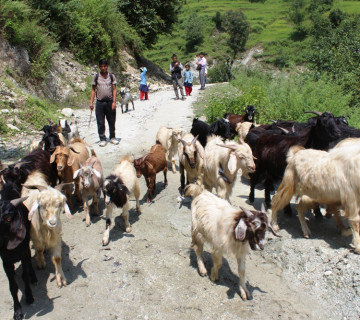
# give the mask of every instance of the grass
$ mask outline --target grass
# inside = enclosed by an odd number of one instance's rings
[[[167,71],[169,67],[170,57],[175,52],[183,63],[191,61],[199,51],[205,51],[211,59],[216,59],[223,58],[230,54],[229,50],[226,44],[227,35],[214,30],[215,26],[211,19],[217,12],[224,13],[229,10],[242,10],[245,14],[251,25],[251,32],[246,47],[248,49],[259,44],[264,47],[264,52],[265,62],[273,63],[279,57],[283,56],[296,64],[304,63],[305,57],[301,54],[301,50],[308,45],[308,41],[297,41],[292,39],[294,30],[292,24],[288,19],[289,3],[282,0],[266,0],[265,3],[253,3],[243,0],[229,0],[225,1],[213,0],[202,1],[196,0],[188,0],[184,5],[179,15],[179,22],[176,24],[173,32],[166,35],[160,36],[158,41],[155,45],[144,52],[145,57],[159,65]],[[194,52],[186,52],[185,43],[185,27],[189,17],[194,11],[203,19],[203,30],[205,37],[204,42],[195,48]],[[360,13],[360,2],[356,1],[334,0],[333,8],[338,8],[349,14]],[[286,62],[285,67],[290,63]]]

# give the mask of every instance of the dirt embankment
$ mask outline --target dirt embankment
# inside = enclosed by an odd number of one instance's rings
[[[315,221],[312,217],[309,224],[314,236],[310,239],[304,239],[296,216],[286,219],[279,215],[282,238],[275,238],[270,234],[266,235],[268,242],[264,251],[249,253],[246,267],[248,286],[253,295],[253,300],[244,302],[239,296],[237,269],[235,258],[224,257],[219,282],[215,284],[198,274],[195,255],[190,248],[190,232],[191,214],[189,205],[179,205],[176,201],[179,191],[180,180],[179,173],[168,172],[169,186],[164,190],[162,173],[158,175],[157,188],[153,203],[146,204],[146,185],[141,177],[141,214],[135,213],[135,202],[131,201],[130,221],[132,225],[132,232],[126,235],[119,209],[115,210],[115,226],[111,231],[109,247],[103,248],[101,242],[105,224],[103,199],[99,199],[103,216],[92,218],[92,225],[86,228],[82,206],[78,205],[71,220],[63,216],[63,268],[69,284],[66,288],[58,289],[54,280],[54,269],[47,254],[47,268],[36,272],[40,283],[33,290],[35,303],[28,307],[22,298],[23,309],[27,318],[56,319],[272,319],[358,319],[360,314],[358,294],[360,277],[359,257],[348,251],[350,238],[341,238],[333,220]],[[94,148],[103,164],[105,174],[109,174],[123,154],[132,153],[139,157],[154,144],[157,130],[161,125],[190,127],[193,114],[191,105],[199,94],[195,86],[193,96],[184,102],[173,100],[174,94],[170,89],[151,94],[149,101],[135,103],[135,110],[122,115],[119,108],[117,118],[117,136],[121,139],[118,146],[108,145],[104,148],[98,147],[95,118],[87,132],[90,111],[86,110],[76,110],[81,133]],[[12,318],[12,302],[4,272],[0,272],[0,319]],[[246,203],[249,187],[238,178],[231,200],[233,205],[251,207]],[[263,198],[263,191],[257,190],[255,208],[259,209]],[[206,247],[207,269],[211,268],[210,248]],[[21,270],[17,270],[17,280],[22,289]]]

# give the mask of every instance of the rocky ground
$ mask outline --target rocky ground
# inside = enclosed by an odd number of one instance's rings
[[[191,215],[189,204],[180,204],[176,202],[180,180],[179,174],[168,173],[169,186],[164,189],[162,173],[158,175],[157,188],[153,203],[146,204],[146,185],[141,177],[141,215],[134,210],[135,202],[131,201],[130,221],[132,225],[131,233],[125,234],[123,220],[119,216],[120,210],[116,210],[115,226],[111,232],[109,246],[103,247],[101,242],[105,226],[104,212],[100,217],[92,217],[92,225],[86,228],[82,206],[78,205],[71,220],[63,216],[63,268],[68,281],[68,287],[57,289],[54,279],[54,270],[48,254],[46,270],[37,271],[39,282],[33,291],[36,303],[28,306],[22,301],[25,318],[56,319],[265,319],[358,319],[360,315],[360,301],[358,297],[360,285],[360,266],[359,257],[349,250],[351,239],[341,237],[332,219],[317,221],[309,215],[309,226],[313,234],[312,239],[303,239],[296,214],[289,218],[279,215],[280,233],[283,238],[276,238],[267,233],[267,244],[263,252],[253,251],[248,255],[246,270],[249,290],[253,293],[253,300],[243,302],[239,295],[237,269],[234,257],[224,257],[219,283],[213,283],[206,277],[202,278],[198,273],[195,256],[190,247],[190,231]],[[194,87],[194,95],[185,101],[175,101],[173,90],[162,90],[150,95],[150,100],[145,102],[135,101],[135,109],[123,115],[118,107],[117,122],[117,133],[120,143],[116,146],[108,144],[105,148],[99,148],[94,117],[88,130],[90,111],[86,109],[75,111],[82,135],[94,148],[102,162],[105,174],[109,174],[123,155],[130,153],[140,156],[154,144],[157,130],[161,126],[182,126],[189,130],[193,114],[192,103],[201,93]],[[0,319],[12,319],[12,302],[4,272],[0,272]],[[230,200],[234,206],[252,207],[246,201],[249,189],[246,180],[239,178]],[[257,190],[254,207],[259,209],[263,200],[263,190]],[[210,248],[206,247],[207,269],[211,268]],[[17,279],[22,290],[21,271],[17,270]],[[100,199],[100,208],[104,209],[103,199]]]

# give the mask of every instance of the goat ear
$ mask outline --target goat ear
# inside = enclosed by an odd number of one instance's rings
[[[31,221],[36,210],[38,209],[39,205],[38,201],[35,201],[28,214],[28,220]]]
[[[53,163],[55,160],[56,155],[56,151],[54,152],[53,153],[50,158],[50,163]]]
[[[71,152],[70,151],[67,163],[68,166],[72,166],[74,164],[75,158]]]
[[[235,238],[240,241],[242,241],[244,240],[246,235],[247,225],[245,223],[243,217],[239,222],[235,229]]]
[[[67,203],[65,202],[64,206],[64,210],[67,217],[67,218],[71,219],[72,217],[72,216],[71,212]]]
[[[197,142],[196,145],[197,151],[200,157],[200,158],[204,159],[204,149],[200,142]]]
[[[19,214],[18,214],[16,219],[11,223],[10,230],[10,238],[7,245],[7,250],[12,250],[16,248],[24,239],[26,235],[26,228],[22,221],[21,215]]]
[[[230,174],[234,174],[236,172],[237,168],[237,162],[238,160],[236,155],[235,152],[231,152],[230,155],[228,162],[228,168],[230,172]]]
[[[101,179],[101,174],[98,170],[94,169],[93,170],[94,173],[98,179]]]
[[[76,179],[78,176],[81,169],[79,169],[75,171],[73,175],[73,179]]]

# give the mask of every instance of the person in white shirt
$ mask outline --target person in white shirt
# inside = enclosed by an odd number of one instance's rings
[[[200,60],[196,63],[200,69],[199,70],[199,75],[200,83],[201,85],[200,90],[205,90],[206,77],[207,69],[207,62],[205,57],[205,53],[201,52],[200,51],[199,57],[200,55]]]

